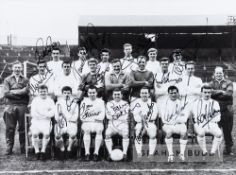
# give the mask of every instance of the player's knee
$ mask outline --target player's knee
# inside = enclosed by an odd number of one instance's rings
[[[84,135],[90,135],[90,130],[82,130],[84,131]]]
[[[202,138],[205,137],[205,133],[203,132],[199,132],[198,131],[197,136]]]
[[[60,140],[61,139],[61,135],[60,137],[59,135],[55,137],[57,139],[55,140]]]
[[[97,130],[96,133],[98,135],[102,135],[102,130]]]
[[[129,136],[128,132],[123,132],[122,135],[123,140],[124,139],[128,139],[129,137]]]
[[[218,130],[216,130],[214,136],[218,138],[222,137],[222,133],[220,129]]]
[[[142,130],[136,129],[135,132],[136,136],[140,135],[141,131]]]
[[[38,134],[34,133],[33,135],[32,133],[33,138],[38,138]]]
[[[164,137],[168,138],[171,138],[172,136],[172,132],[166,132],[165,134],[167,135]]]
[[[181,137],[185,137],[187,135],[187,131],[186,130],[182,130],[181,129],[180,134]]]
[[[49,139],[49,134],[44,134],[44,138],[47,139]]]
[[[110,138],[112,135],[112,133],[110,129],[108,128],[107,127],[105,134],[106,138]]]
[[[151,139],[155,139],[156,137],[156,132],[152,131],[153,132],[149,132],[149,138]]]

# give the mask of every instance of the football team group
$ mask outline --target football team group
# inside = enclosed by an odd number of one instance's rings
[[[135,59],[132,55],[132,45],[126,42],[123,46],[124,58],[111,58],[110,50],[104,49],[100,50],[99,59],[89,57],[84,47],[78,47],[78,59],[72,61],[68,58],[62,58],[59,48],[53,47],[51,54],[52,61],[47,61],[43,58],[39,59],[37,63],[38,73],[30,77],[29,81],[22,73],[23,69],[22,63],[17,61],[12,64],[12,74],[4,79],[4,94],[5,100],[4,119],[6,126],[6,133],[7,155],[12,155],[16,125],[18,125],[21,153],[25,154],[25,114],[30,113],[31,120],[30,129],[32,142],[35,152],[35,158],[45,160],[45,152],[50,139],[53,139],[62,159],[71,154],[74,143],[81,139],[85,149],[85,161],[99,161],[99,149],[104,140],[107,151],[111,156],[113,149],[113,135],[120,135],[122,139],[122,149],[124,162],[128,159],[127,152],[129,147],[133,142],[138,157],[142,158],[143,136],[148,135],[149,159],[153,157],[157,145],[158,131],[160,127],[164,134],[164,139],[168,152],[168,162],[173,162],[175,158],[173,148],[173,134],[179,135],[180,153],[177,158],[185,162],[185,151],[188,140],[188,124],[191,119],[197,141],[203,156],[213,156],[219,148],[221,142],[225,142],[224,154],[233,155],[232,150],[233,142],[232,138],[233,114],[232,110],[233,96],[233,83],[225,77],[223,67],[215,67],[212,81],[203,83],[201,79],[194,75],[195,69],[195,61],[184,61],[182,50],[177,49],[172,52],[171,58],[167,57],[157,58],[158,50],[154,48],[147,49],[147,56],[139,56]],[[205,134],[214,135],[211,150],[207,150]],[[94,145],[94,152],[90,154],[90,147],[93,137],[90,136],[95,132]],[[81,130],[82,137],[78,138],[77,130]],[[64,142],[64,135],[67,135],[68,143]],[[54,138],[50,137],[52,131]],[[54,127],[51,126],[54,119]]]

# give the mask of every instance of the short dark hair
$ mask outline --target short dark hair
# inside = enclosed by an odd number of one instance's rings
[[[91,89],[95,89],[97,92],[97,87],[93,85],[89,85],[88,90]]]
[[[130,46],[132,47],[133,46],[129,43],[125,43],[123,46],[123,48]]]
[[[201,91],[202,93],[203,89],[212,89],[212,86],[209,84],[205,84],[201,87]]]
[[[98,60],[92,57],[90,59],[89,57],[88,64],[91,62],[95,62],[94,63],[98,64]]]
[[[169,63],[169,58],[167,57],[162,57],[160,60],[160,62],[164,62],[168,61]]]
[[[70,91],[72,94],[72,88],[69,86],[64,86],[61,91],[63,94],[63,91]]]
[[[47,64],[46,60],[38,60],[37,63],[37,65],[42,64]]]
[[[145,61],[147,61],[147,57],[142,55],[140,55],[140,57],[139,55],[137,59],[139,63],[140,58],[141,59],[145,59]]]
[[[177,90],[177,92],[179,92],[178,88],[175,86],[169,86],[168,88],[168,92],[167,90],[168,94],[170,91]]]
[[[58,50],[60,53],[60,51],[59,47],[54,46],[53,48],[52,46],[52,52],[54,50]]]
[[[147,86],[143,86],[142,88],[141,86],[140,93],[141,91],[141,90],[146,89],[147,89],[150,94],[150,88]]]
[[[110,56],[111,52],[109,49],[105,48],[103,48],[102,50],[101,48],[100,55],[104,52],[109,53]]]
[[[78,47],[78,52],[82,50],[85,50],[86,52],[86,48],[84,47]]]
[[[196,63],[195,62],[191,60],[192,61],[188,61],[185,65],[185,68],[187,68],[187,65],[194,65],[195,67]]]
[[[39,89],[44,89],[48,90],[48,87],[46,85],[42,84],[43,85],[39,85]]]
[[[63,61],[62,66],[62,68],[64,64],[70,64],[70,67],[72,63],[71,62],[69,59],[67,59]]]
[[[113,60],[112,59],[112,64],[117,63],[117,62],[121,63],[120,59],[116,58]]]
[[[112,93],[117,92],[121,92],[122,94],[122,92],[121,88],[115,88]]]

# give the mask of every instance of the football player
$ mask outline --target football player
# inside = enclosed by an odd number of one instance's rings
[[[72,66],[72,70],[73,74],[78,75],[78,74],[82,76],[82,74],[85,74],[89,72],[88,62],[87,57],[87,53],[85,47],[79,47],[78,50],[78,54],[77,52],[78,58],[78,60],[74,61],[73,60]]]
[[[218,125],[218,121],[219,122],[221,118],[220,107],[218,102],[212,99],[211,98],[212,92],[212,88],[210,85],[206,84],[201,87],[201,89],[202,97],[198,99],[192,103],[189,109],[189,115],[193,117],[194,127],[195,133],[197,134],[197,138],[199,145],[203,152],[203,156],[207,155],[206,142],[205,138],[205,134],[208,133],[212,134],[214,137],[211,150],[209,155],[214,155],[220,144],[222,140],[222,132]]]
[[[142,138],[144,133],[147,133],[149,137],[149,157],[152,158],[154,154],[157,142],[156,138],[157,128],[156,124],[155,124],[157,116],[157,106],[155,102],[151,101],[150,96],[150,92],[148,87],[142,87],[140,91],[140,98],[131,102],[130,107],[130,109],[136,123],[135,128],[135,145],[138,157],[139,158],[143,157],[142,156]]]
[[[106,73],[105,80],[105,88],[108,101],[112,99],[112,91],[117,88],[121,88],[123,92],[123,98],[126,100],[128,100],[129,94],[129,88],[130,80],[129,75],[121,70],[121,63],[119,59],[115,59],[112,61],[113,71],[107,74]]]
[[[102,133],[104,128],[103,121],[105,117],[105,105],[103,100],[99,98],[97,98],[97,87],[92,85],[91,84],[88,88],[88,98],[84,98],[80,105],[80,118],[82,122],[82,126],[81,127],[84,133],[83,139],[85,148],[85,160],[88,161],[90,160],[90,149],[91,137],[91,133],[96,133],[95,142],[95,147],[94,151],[93,158],[94,161],[98,161],[98,155],[100,147],[103,137],[102,138]]]
[[[37,156],[37,159],[41,159],[45,160],[46,158],[45,152],[46,150],[47,145],[50,139],[51,125],[51,118],[53,118],[55,114],[55,106],[54,102],[48,95],[48,89],[46,85],[40,85],[39,88],[39,96],[35,97],[32,102],[31,105],[31,118],[32,116],[30,131],[31,129],[32,137],[32,143],[34,147],[36,156]],[[39,149],[39,133],[43,135],[42,143],[42,147],[40,151]]]
[[[123,46],[124,56],[125,57],[121,58],[122,70],[128,73],[130,73],[133,69],[133,71],[137,69],[138,65],[137,67],[137,59],[132,56],[132,45],[129,43],[125,43]]]
[[[62,66],[63,71],[60,77],[55,77],[54,86],[54,93],[57,98],[58,96],[58,100],[62,95],[62,89],[64,86],[68,86],[72,88],[72,92],[74,97],[80,95],[78,88],[81,83],[81,78],[76,76],[71,71],[71,62],[68,60],[64,60],[61,66]]]
[[[77,125],[78,117],[79,113],[77,101],[73,98],[72,93],[72,88],[68,86],[64,86],[62,89],[63,98],[59,99],[56,104],[56,113],[55,117],[56,123],[54,129],[55,138],[56,146],[59,147],[61,152],[60,157],[62,159],[64,159],[65,148],[64,143],[62,136],[67,133],[69,137],[69,142],[67,148],[67,152],[69,156],[72,156],[72,147],[76,140],[77,130],[78,130]]]
[[[163,57],[160,59],[160,63],[161,69],[160,73],[156,74],[154,82],[155,96],[157,104],[158,103],[162,103],[162,99],[163,100],[168,97],[168,87],[172,85],[172,86],[175,85],[181,81],[183,80],[175,76],[169,72],[168,71],[169,62],[169,58],[165,57]]]
[[[149,60],[147,62],[146,68],[147,70],[152,72],[154,76],[155,77],[157,73],[161,72],[160,62],[158,61],[157,60],[158,50],[154,48],[149,48],[147,52]]]
[[[191,61],[190,61],[185,64],[186,71],[184,75],[182,75],[182,81],[179,83],[177,85],[179,89],[182,100],[182,101],[185,106],[188,105],[198,98],[200,98],[199,97],[201,93],[201,88],[203,83],[202,82],[201,78],[197,77],[194,75],[195,69],[195,62]]]
[[[52,72],[55,77],[60,76],[61,72],[62,74],[62,69],[61,64],[62,66],[62,60],[60,60],[60,49],[56,47],[53,47],[51,55],[52,59],[51,61],[47,62],[47,64],[48,70]]]
[[[101,50],[100,53],[101,62],[98,65],[97,71],[99,74],[103,74],[105,77],[105,74],[111,72],[112,70],[112,66],[110,62],[109,62],[111,54],[110,50],[109,50],[105,48]]]
[[[179,139],[180,145],[180,152],[179,157],[181,161],[185,161],[185,157],[184,154],[187,142],[187,129],[186,124],[188,116],[184,111],[185,110],[181,105],[181,101],[177,98],[179,97],[178,88],[175,86],[170,86],[168,89],[168,93],[169,97],[161,103],[158,103],[158,115],[161,119],[163,124],[162,128],[166,135],[165,136],[165,142],[167,146],[167,149],[169,153],[168,160],[168,162],[173,162],[174,160],[173,145],[173,134],[179,134],[180,136],[180,141]]]
[[[129,124],[128,126],[129,118],[129,105],[127,101],[122,100],[122,93],[120,89],[114,89],[113,94],[113,100],[108,102],[106,106],[106,118],[109,120],[107,129],[106,130],[106,137],[105,141],[108,152],[111,154],[113,142],[112,144],[112,138],[111,138],[114,134],[118,134],[122,136],[123,152],[124,157],[123,155],[124,160],[127,160],[127,152],[129,144]]]
[[[98,95],[98,97],[102,97],[104,94],[104,83],[105,79],[104,75],[100,75],[97,71],[97,66],[98,62],[97,59],[93,58],[90,58],[88,61],[89,69],[90,67],[90,72],[82,76],[82,82],[79,87],[79,90],[83,92],[83,94],[82,96],[86,95],[87,91],[89,86],[92,85],[96,86]]]
[[[35,75],[31,77],[29,81],[30,91],[31,96],[33,97],[38,95],[38,88],[39,86],[44,84],[45,85],[48,87],[48,93],[51,94],[53,93],[53,85],[54,77],[52,72],[48,70],[46,61],[44,60],[39,60],[37,63],[38,74]]]
[[[173,58],[173,62],[170,63],[168,70],[171,74],[175,74],[173,75],[179,77],[177,78],[182,78],[180,77],[184,74],[185,70],[185,62],[183,60],[182,50],[180,49],[175,49],[172,53],[171,57]]]
[[[139,56],[138,59],[138,66],[139,66],[137,70],[136,71],[132,71],[130,74],[131,83],[130,87],[132,88],[131,95],[131,101],[136,98],[139,98],[140,93],[140,89],[144,86],[146,86],[150,89],[154,88],[153,87],[154,80],[154,76],[153,73],[147,70],[146,69],[146,65],[147,61],[145,56]]]

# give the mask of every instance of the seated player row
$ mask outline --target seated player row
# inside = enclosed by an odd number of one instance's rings
[[[84,98],[81,102],[79,108],[77,103],[72,96],[73,89],[67,86],[62,88],[62,92],[63,98],[60,98],[55,105],[53,101],[48,95],[48,87],[42,84],[39,88],[39,96],[33,99],[31,106],[32,126],[31,124],[32,141],[37,158],[45,157],[45,150],[49,140],[49,135],[51,131],[50,120],[55,116],[56,123],[54,131],[56,146],[60,148],[62,157],[64,157],[65,149],[70,154],[73,143],[77,138],[78,122],[82,122],[81,128],[84,134],[83,139],[85,150],[85,160],[90,161],[90,155],[91,133],[96,133],[95,142],[95,147],[92,160],[97,161],[99,157],[98,154],[103,138],[104,122],[106,116],[108,123],[105,133],[105,144],[110,155],[112,152],[112,147],[113,143],[111,137],[115,134],[122,135],[123,155],[125,161],[127,158],[127,152],[130,141],[130,130],[135,130],[135,138],[134,142],[138,157],[142,157],[142,137],[146,132],[149,137],[149,158],[153,157],[157,143],[157,117],[161,118],[162,124],[162,128],[165,133],[165,140],[169,154],[168,159],[169,163],[174,161],[173,146],[173,141],[172,134],[180,134],[180,153],[179,157],[183,162],[185,159],[184,153],[187,142],[187,130],[186,123],[188,118],[192,116],[194,123],[194,128],[199,145],[203,152],[203,156],[207,154],[205,138],[205,133],[210,133],[214,135],[213,145],[209,155],[214,155],[222,139],[222,135],[221,130],[218,125],[221,117],[219,103],[211,98],[212,87],[208,85],[202,85],[201,90],[202,96],[197,99],[190,104],[181,103],[179,96],[179,89],[175,86],[168,87],[168,96],[158,105],[150,99],[150,93],[149,88],[144,86],[140,90],[140,97],[132,101],[130,105],[127,101],[122,100],[122,93],[121,89],[114,89],[112,95],[113,100],[109,101],[106,105],[102,99],[97,97],[97,86],[90,85],[87,92],[88,98]],[[63,134],[69,134],[69,143],[66,149],[62,138]],[[39,150],[39,134],[43,134],[42,148]],[[132,129],[132,122],[131,117],[133,116],[135,126]]]

